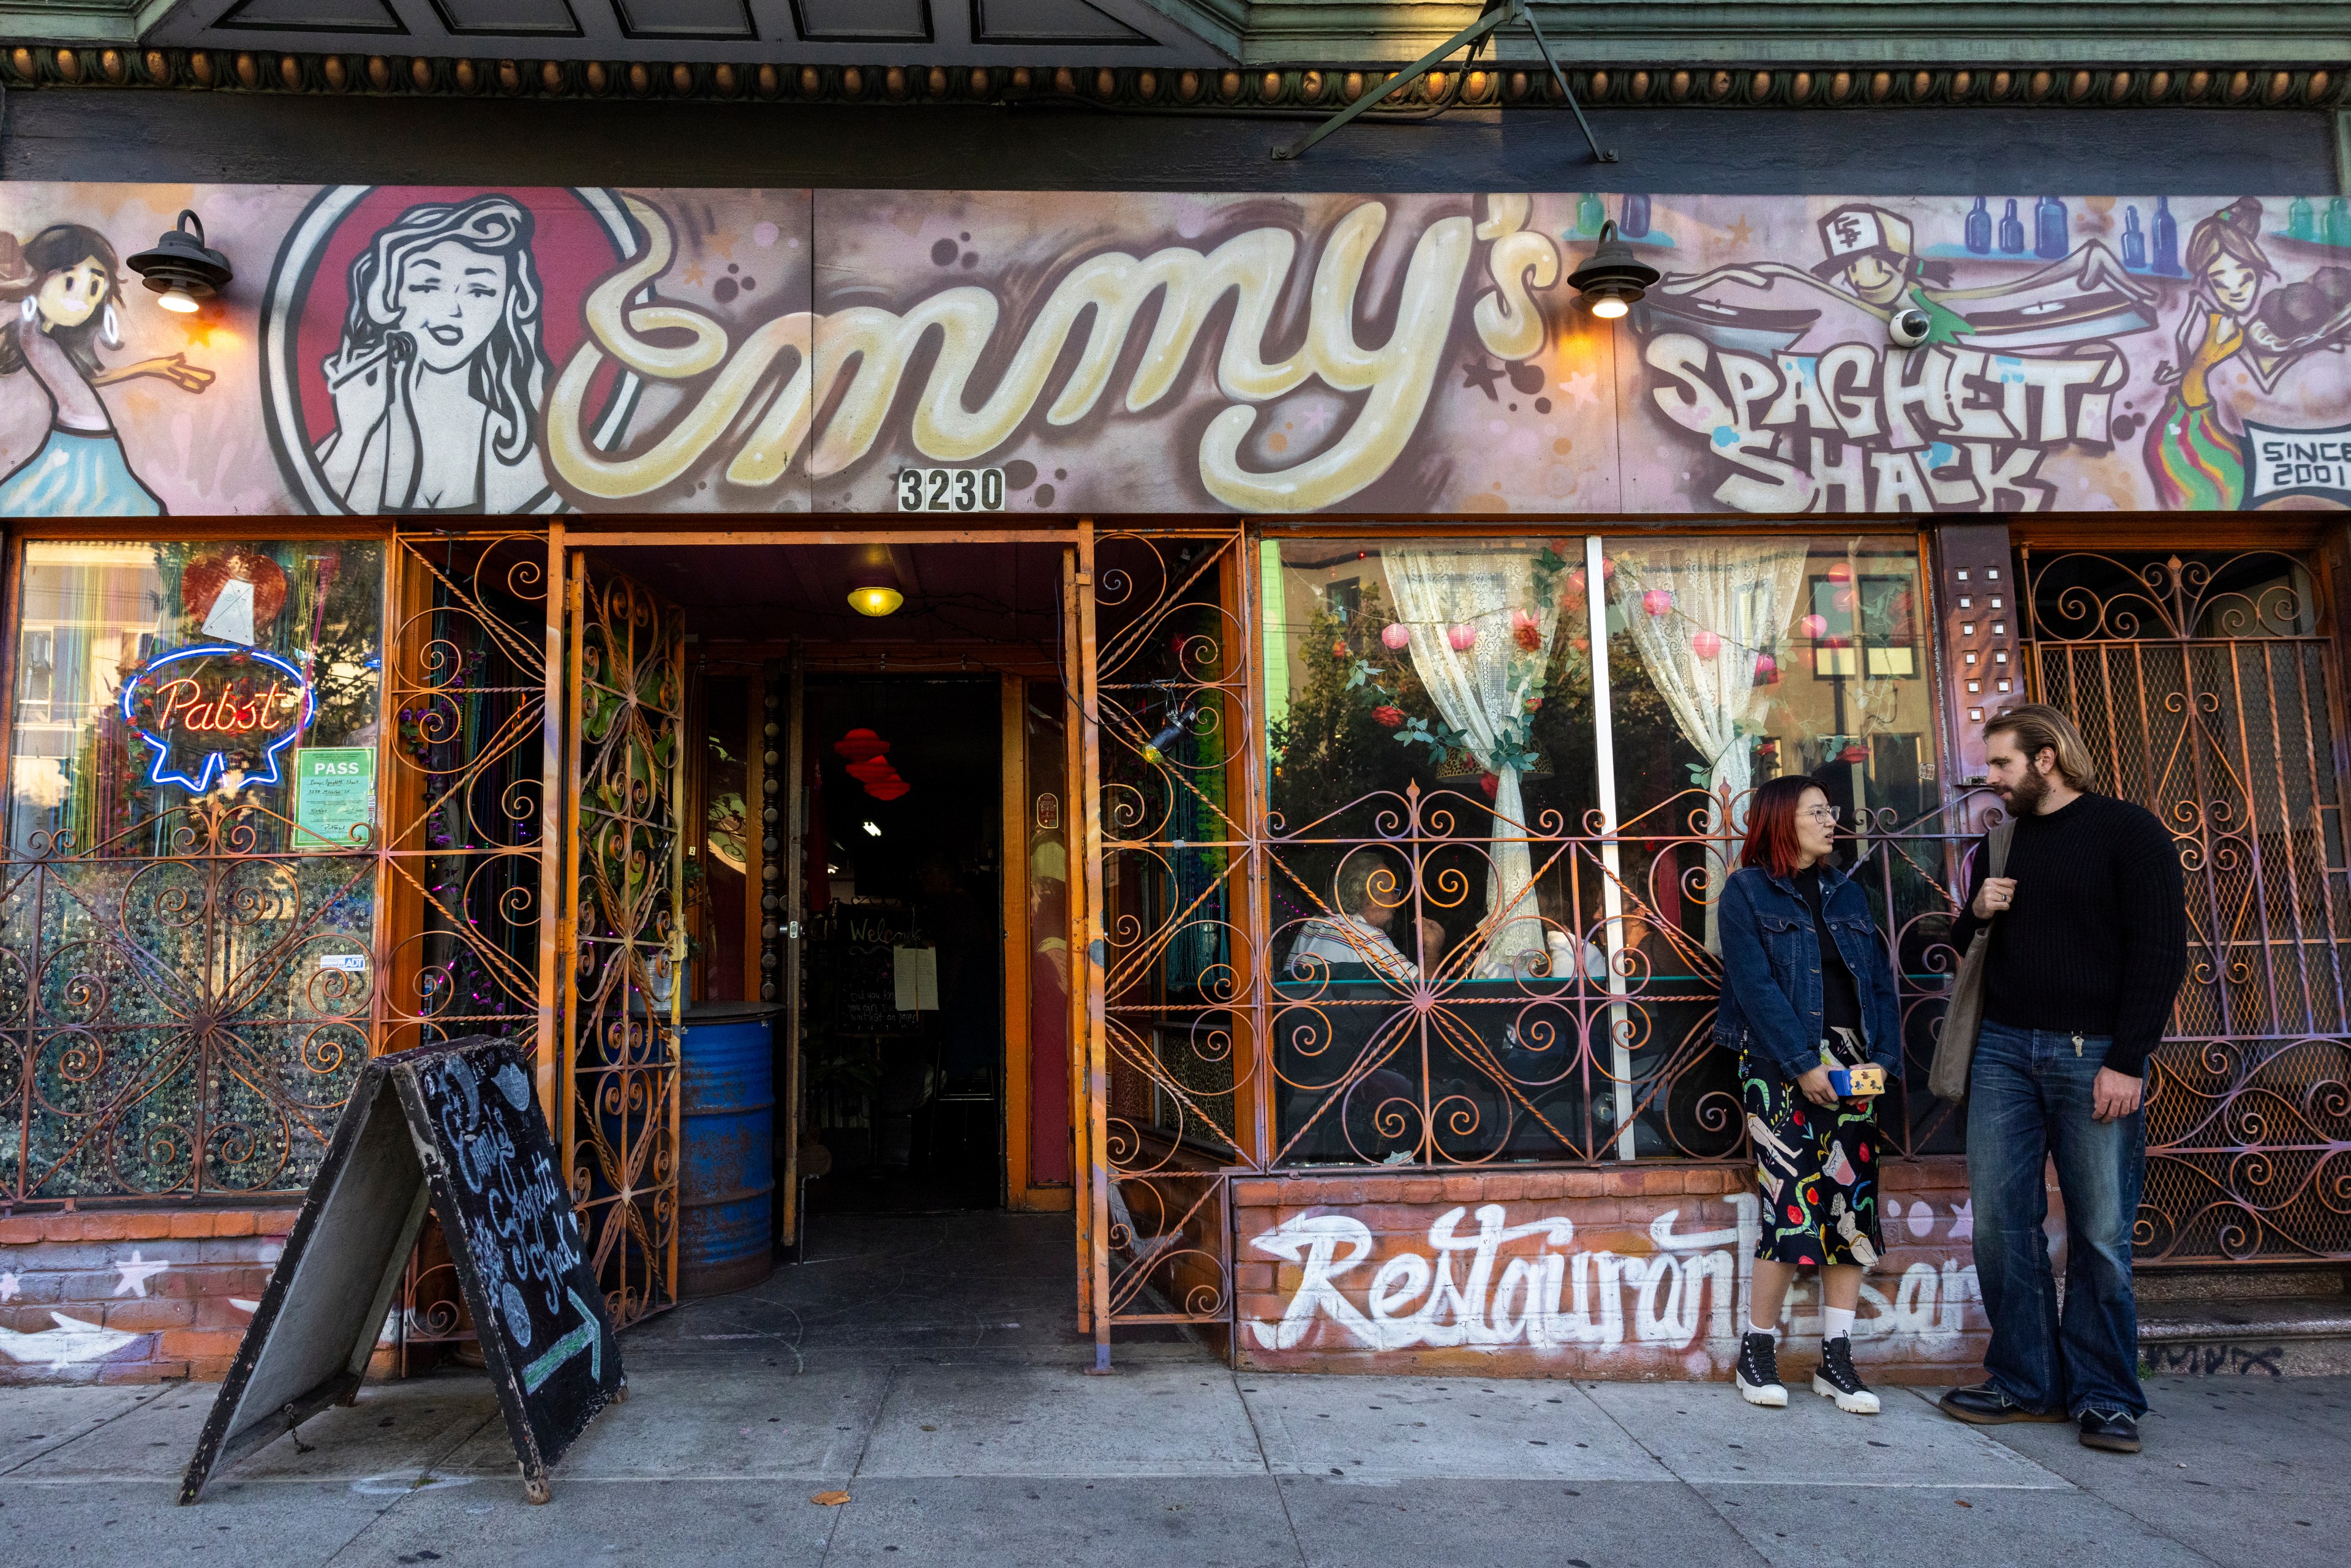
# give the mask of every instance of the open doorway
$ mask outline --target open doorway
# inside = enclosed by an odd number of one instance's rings
[[[1001,1154],[1007,1050],[1002,908],[1002,727],[996,677],[844,674],[807,679],[802,721],[813,763],[800,1046],[807,1077],[805,1134],[830,1155],[831,1178],[811,1188],[810,1211],[921,1212],[1002,1207],[1006,1183]]]
[[[598,544],[588,548],[592,570],[622,574],[674,604],[684,628],[686,711],[679,792],[683,1034],[679,1147],[679,1293],[691,1298],[765,1275],[771,1239],[790,1258],[813,1226],[836,1240],[883,1215],[1069,1210],[1073,1186],[1069,983],[1071,730],[1065,716],[1069,550],[1056,541]],[[696,1034],[751,1031],[772,1045],[759,1082],[696,1062]],[[896,602],[878,616],[852,608],[856,591],[881,585]]]

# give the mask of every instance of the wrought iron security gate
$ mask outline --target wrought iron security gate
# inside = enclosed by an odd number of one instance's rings
[[[2105,787],[2155,811],[2175,836],[2187,882],[2189,973],[2149,1076],[2147,1176],[2135,1239],[2142,1260],[2177,1262],[2351,1257],[2351,904],[2339,761],[2342,689],[2309,571],[2297,557],[2270,549],[2234,554],[2022,553],[2030,615],[2029,670],[2037,695],[2074,716],[2097,760]]]
[[[568,853],[560,987],[565,1057],[558,1134],[585,1239],[617,1322],[623,1325],[674,1304],[677,1250],[678,1020],[683,1000],[682,832],[684,698],[684,630],[681,612],[631,580],[574,554],[568,582],[569,685],[565,801]]]

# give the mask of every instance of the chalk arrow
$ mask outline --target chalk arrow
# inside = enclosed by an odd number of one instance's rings
[[[601,1381],[601,1339],[598,1324],[589,1306],[573,1289],[567,1288],[567,1296],[582,1319],[580,1324],[552,1343],[545,1354],[524,1368],[523,1385],[527,1394],[535,1394],[563,1364],[585,1348],[591,1356],[591,1378]]]
[[[140,1336],[129,1332],[108,1329],[52,1312],[50,1315],[57,1327],[30,1333],[0,1329],[0,1350],[20,1363],[46,1361],[50,1370],[61,1370],[73,1363],[100,1358]]]

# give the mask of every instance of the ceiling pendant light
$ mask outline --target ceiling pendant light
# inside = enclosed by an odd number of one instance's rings
[[[1621,237],[1614,220],[1604,222],[1592,256],[1569,276],[1568,283],[1578,291],[1593,315],[1604,319],[1621,318],[1661,278],[1660,271],[1637,258],[1630,244]]]
[[[904,596],[896,585],[894,574],[886,560],[859,567],[852,574],[852,587],[847,598],[851,608],[862,615],[875,618],[885,617],[895,612],[904,603]]]
[[[857,727],[850,730],[832,747],[836,753],[852,762],[861,762],[886,754],[890,748],[890,743],[883,739],[872,728]]]

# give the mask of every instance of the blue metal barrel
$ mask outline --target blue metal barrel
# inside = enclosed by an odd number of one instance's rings
[[[681,1038],[681,1131],[678,1292],[682,1298],[715,1295],[745,1288],[767,1278],[775,1267],[773,1235],[774,1171],[772,1158],[774,1097],[770,1003],[702,1003],[686,1009]]]

